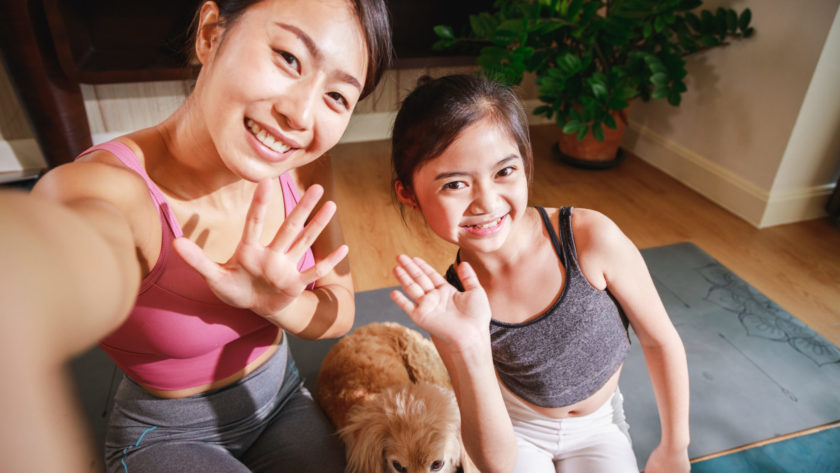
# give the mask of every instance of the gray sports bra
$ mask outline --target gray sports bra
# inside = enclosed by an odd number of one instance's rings
[[[561,243],[543,207],[537,207],[551,238],[555,251],[566,270],[566,280],[560,297],[545,313],[527,322],[514,324],[491,320],[490,331],[494,364],[499,377],[506,387],[521,398],[541,407],[565,407],[584,400],[596,392],[616,371],[626,358],[630,345],[627,329],[628,321],[610,292],[596,289],[589,284],[580,270],[571,229],[571,207],[560,208]],[[450,283],[463,290],[454,269],[451,265],[446,275]]]

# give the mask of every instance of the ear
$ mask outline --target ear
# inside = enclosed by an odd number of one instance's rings
[[[420,208],[414,195],[410,190],[405,187],[401,181],[395,179],[394,183],[396,194],[399,201],[403,204],[414,209]]]
[[[346,447],[347,473],[364,473],[381,471],[384,460],[384,445],[388,436],[389,428],[387,416],[379,396],[375,396],[373,399],[354,406],[348,413],[346,426],[338,432]]]
[[[219,43],[221,38],[222,28],[219,22],[219,9],[217,5],[214,1],[205,1],[200,10],[196,38],[196,57],[202,65],[206,65]]]

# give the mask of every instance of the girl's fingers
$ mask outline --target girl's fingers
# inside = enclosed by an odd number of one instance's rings
[[[425,293],[422,287],[416,283],[409,273],[401,266],[396,266],[394,269],[394,273],[397,279],[400,283],[404,291],[415,301],[421,298]]]
[[[308,188],[292,211],[285,220],[280,227],[269,247],[273,251],[286,253],[289,248],[304,228],[307,220],[310,214],[324,193],[323,187],[319,185],[314,185]]]
[[[180,256],[205,279],[211,284],[217,282],[222,279],[224,275],[224,271],[221,267],[206,256],[202,249],[193,242],[186,238],[181,237],[174,240],[173,247]]]
[[[474,270],[469,263],[463,262],[458,265],[456,270],[463,286],[465,291],[470,291],[476,289],[481,289],[480,283]]]
[[[414,312],[415,305],[412,301],[401,292],[397,290],[394,290],[389,293],[391,298],[403,312],[410,316]]]
[[[431,281],[435,288],[445,285],[449,284],[447,280],[429,264],[419,257],[416,257],[412,259]]]
[[[256,187],[252,201],[247,213],[245,225],[243,231],[242,241],[246,243],[254,244],[259,242],[263,227],[265,215],[266,214],[271,192],[271,181],[267,178],[260,181]]]
[[[416,260],[404,255],[399,255],[397,259],[400,265],[421,288],[425,292],[430,291],[436,287],[432,281],[415,261]],[[421,259],[415,258],[421,261]]]

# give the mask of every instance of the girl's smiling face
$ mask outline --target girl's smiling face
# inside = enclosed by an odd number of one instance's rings
[[[521,219],[527,207],[528,193],[527,178],[523,161],[516,143],[506,130],[491,119],[486,117],[464,129],[444,152],[418,169],[413,176],[414,196],[398,183],[397,194],[403,203],[418,206],[432,230],[442,238],[468,251],[491,252],[500,249],[508,239],[512,229]]]
[[[201,111],[214,145],[226,167],[240,177],[255,181],[313,161],[337,143],[346,128],[364,84],[368,58],[363,32],[351,4],[348,0],[268,0],[254,4],[226,29],[210,28],[199,32],[198,55],[204,65],[196,85]]]

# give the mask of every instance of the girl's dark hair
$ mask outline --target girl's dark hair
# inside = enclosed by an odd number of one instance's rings
[[[519,100],[511,89],[482,75],[464,75],[447,76],[432,80],[426,76],[420,78],[416,89],[404,100],[395,120],[392,136],[392,162],[394,178],[413,194],[413,174],[424,164],[442,154],[464,129],[486,117],[491,119],[506,130],[517,144],[529,183],[532,176],[533,160],[527,118]]]
[[[384,72],[392,63],[394,54],[391,37],[390,16],[384,0],[349,0],[352,4],[356,15],[359,20],[365,39],[368,56],[368,62],[365,80],[360,96],[360,100],[364,98],[371,93],[379,82]],[[214,0],[219,9],[219,15],[222,26],[229,27],[251,6],[265,0]],[[190,28],[190,41],[187,45],[189,65],[196,65],[197,61],[195,57],[195,43],[198,32],[197,28],[202,0],[197,9]]]

